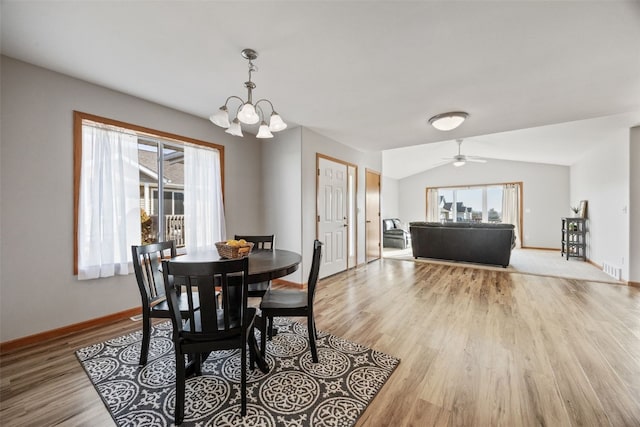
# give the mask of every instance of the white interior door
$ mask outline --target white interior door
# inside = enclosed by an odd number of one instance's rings
[[[348,229],[348,251],[347,268],[351,268],[357,265],[357,234],[356,230],[357,218],[356,191],[356,182],[357,170],[355,166],[349,165],[347,169],[348,170],[347,191],[347,201],[348,199],[347,207]]]
[[[318,192],[317,196],[318,202],[318,239],[324,243],[322,261],[319,276],[324,277],[343,271],[347,269],[347,251],[348,233],[347,210],[347,165],[319,157],[318,166]]]

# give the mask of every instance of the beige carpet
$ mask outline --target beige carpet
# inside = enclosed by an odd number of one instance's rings
[[[573,259],[568,260],[560,255],[560,251],[550,250],[524,249],[513,249],[509,265],[506,269],[499,266],[490,266],[479,264],[457,262],[423,258],[414,259],[410,248],[406,250],[385,248],[383,254],[383,258],[411,261],[437,263],[457,265],[474,268],[495,270],[537,275],[567,278],[620,284],[624,283],[608,275],[589,262]]]

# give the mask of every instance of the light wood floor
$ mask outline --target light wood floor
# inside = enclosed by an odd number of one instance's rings
[[[621,284],[624,283],[603,272],[601,268],[589,262],[574,258],[568,260],[560,255],[560,250],[528,249],[517,248],[512,250],[509,267],[505,268],[498,266],[424,258],[414,259],[411,248],[406,249],[384,248],[382,257],[393,259],[399,259],[414,262],[424,262],[466,266],[475,268],[531,274],[594,281]]]
[[[401,363],[358,422],[357,426],[527,426],[531,425],[558,426],[640,426],[640,289],[626,286],[453,266],[392,260],[383,260],[320,281],[316,302],[318,328],[401,358]],[[117,324],[61,339],[1,357],[1,425],[69,425],[111,426],[113,422],[73,354],[77,348],[137,329],[140,323],[124,321]]]

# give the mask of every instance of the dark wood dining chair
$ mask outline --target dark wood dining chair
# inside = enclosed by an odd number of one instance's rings
[[[263,296],[260,306],[262,313],[263,321],[261,327],[261,346],[263,354],[266,352],[266,345],[267,333],[270,341],[272,339],[273,333],[273,317],[306,317],[308,333],[312,357],[314,363],[318,362],[316,343],[317,334],[316,329],[313,306],[322,253],[322,243],[318,240],[314,240],[314,247],[312,264],[306,291],[269,289]]]
[[[201,376],[201,364],[210,352],[219,350],[240,349],[241,365],[241,416],[246,415],[247,363],[247,346],[250,354],[250,369],[254,368],[256,355],[261,357],[254,332],[256,309],[247,306],[247,297],[248,258],[243,258],[209,262],[189,262],[163,261],[162,269],[165,277],[165,283],[169,283],[169,277],[173,276],[175,280],[185,284],[189,314],[184,322],[179,309],[180,298],[175,288],[169,285],[166,290],[173,326],[173,337],[176,365],[175,425],[181,424],[184,418],[185,398],[185,379],[191,372]],[[218,304],[215,294],[215,286],[220,286],[221,292],[222,304]],[[200,298],[200,305],[198,310],[194,304],[196,291]],[[232,300],[230,295],[239,295],[238,300]],[[185,364],[185,354],[188,360]],[[262,371],[268,371],[265,366]]]
[[[269,235],[235,235],[235,240],[245,239],[245,241],[254,243],[253,250],[274,250],[274,234]],[[262,297],[270,287],[270,281],[264,281],[266,282],[250,283],[248,289],[249,297]]]
[[[170,318],[169,306],[165,296],[165,287],[163,275],[160,269],[162,259],[176,256],[176,248],[175,241],[167,241],[138,246],[132,246],[133,266],[142,301],[142,310],[143,336],[139,364],[146,365],[150,343],[151,323],[151,318]],[[186,295],[179,295],[178,306],[184,315],[188,315]],[[196,294],[195,299],[197,308],[199,303]],[[169,283],[173,286],[173,282]]]

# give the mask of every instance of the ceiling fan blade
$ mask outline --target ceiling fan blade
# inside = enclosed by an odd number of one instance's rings
[[[445,161],[437,163],[429,167],[432,168],[433,168],[449,164],[455,161],[449,158],[444,158]]]
[[[486,159],[476,158],[472,158],[468,157],[467,156],[466,161],[480,163],[486,163],[487,161]]]

